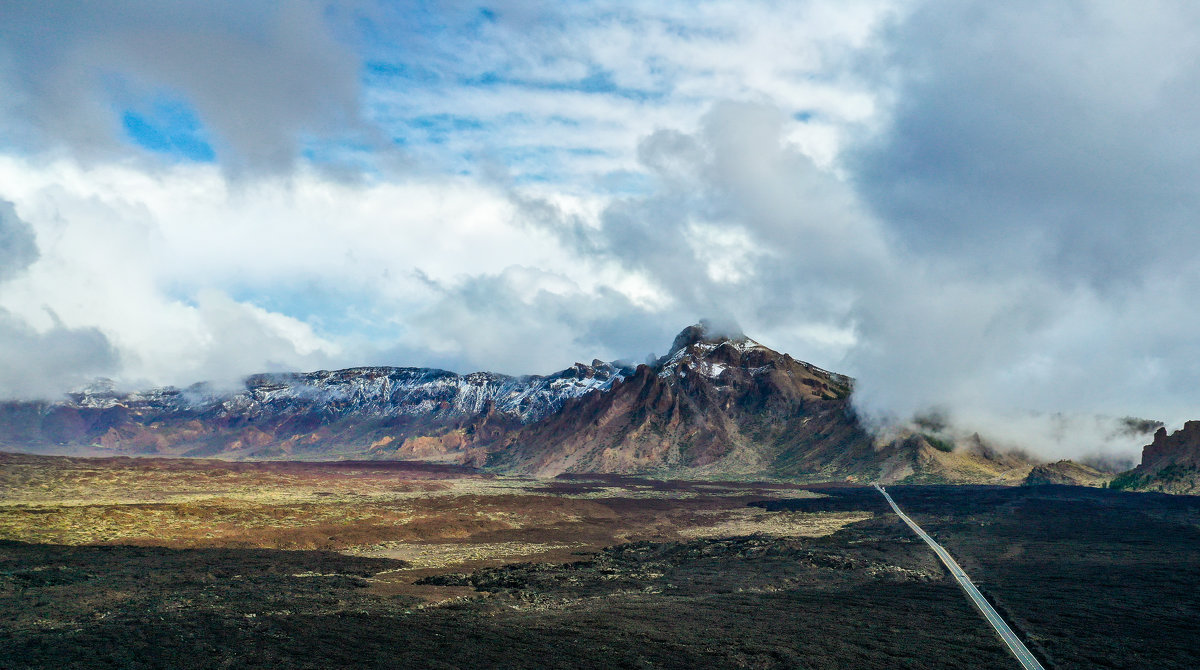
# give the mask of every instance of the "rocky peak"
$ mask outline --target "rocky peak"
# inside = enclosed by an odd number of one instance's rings
[[[703,319],[700,323],[687,327],[676,336],[668,353],[651,365],[660,376],[670,376],[681,370],[716,365],[716,374],[726,367],[761,367],[769,361],[783,356],[751,339],[732,327],[718,327]]]
[[[746,346],[761,346],[734,326],[719,326],[707,319],[703,319],[699,323],[686,327],[676,336],[666,357],[669,359],[679,352],[697,344],[718,345],[727,342],[737,345]]]
[[[1200,464],[1200,421],[1187,421],[1181,429],[1169,435],[1164,427],[1159,427],[1155,433],[1152,443],[1143,448],[1142,466],[1154,466],[1167,463],[1180,464],[1184,463],[1195,464]]]

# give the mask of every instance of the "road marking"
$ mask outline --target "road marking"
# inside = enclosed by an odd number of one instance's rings
[[[1039,662],[985,598],[949,553],[902,511],[882,486],[874,484],[875,488],[883,495],[895,513],[920,537],[930,546],[941,561],[949,570],[960,586],[1000,637],[1025,670],[1046,670]]]

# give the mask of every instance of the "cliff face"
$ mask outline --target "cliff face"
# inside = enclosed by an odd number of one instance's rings
[[[302,458],[306,459],[381,458],[465,463],[508,472],[546,476],[567,472],[644,473],[665,476],[767,476],[874,481],[1013,483],[1028,471],[1030,463],[986,448],[982,443],[954,445],[932,437],[908,434],[882,442],[870,436],[851,406],[852,380],[770,349],[741,334],[717,333],[703,323],[682,330],[665,357],[637,368],[598,360],[544,376],[511,377],[489,373],[459,374],[420,368],[358,368],[328,372],[252,376],[239,392],[221,393],[203,386],[122,394],[97,386],[59,403],[10,403],[0,406],[0,445],[41,451],[206,456],[240,459]]]
[[[1200,421],[1189,421],[1184,424],[1183,428],[1169,435],[1165,428],[1159,428],[1155,434],[1152,443],[1144,447],[1141,466],[1147,469],[1158,469],[1172,465],[1180,465],[1195,466],[1200,465]]]
[[[1193,494],[1200,493],[1200,421],[1187,421],[1181,429],[1169,435],[1165,428],[1159,428],[1155,434],[1152,443],[1143,447],[1142,462],[1131,471],[1118,475],[1110,485],[1115,488]]]

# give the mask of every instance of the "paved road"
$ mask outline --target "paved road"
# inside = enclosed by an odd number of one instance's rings
[[[992,626],[1025,670],[1044,670],[1044,668],[978,590],[950,554],[903,512],[882,486],[875,484],[875,488],[881,493],[898,516],[919,536],[930,546],[983,615]]]

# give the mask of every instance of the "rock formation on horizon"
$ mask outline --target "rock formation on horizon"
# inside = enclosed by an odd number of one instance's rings
[[[1157,430],[1151,443],[1143,448],[1141,463],[1132,470],[1116,477],[1111,483],[1110,487],[1131,490],[1156,491],[1171,493],[1193,494],[1200,493],[1200,421],[1187,421],[1181,429],[1170,434],[1162,426]]]

